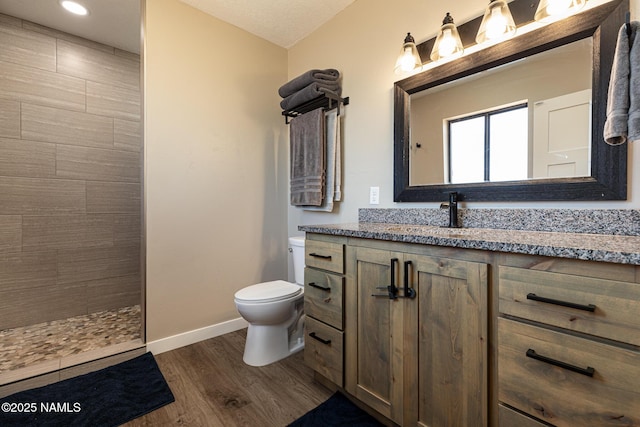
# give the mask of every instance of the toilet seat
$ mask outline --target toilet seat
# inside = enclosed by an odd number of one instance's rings
[[[274,302],[290,298],[299,294],[302,292],[302,287],[292,283],[281,280],[277,280],[275,281],[265,282],[243,288],[235,293],[235,299],[240,302],[257,303]]]

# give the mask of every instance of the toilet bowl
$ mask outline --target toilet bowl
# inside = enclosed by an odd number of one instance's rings
[[[234,298],[237,309],[240,314],[248,323],[247,335],[243,359],[246,364],[253,366],[263,366],[280,360],[303,349],[304,345],[304,246],[304,237],[291,237],[289,243],[293,255],[294,273],[297,284],[281,280],[271,281],[248,286],[236,292]]]

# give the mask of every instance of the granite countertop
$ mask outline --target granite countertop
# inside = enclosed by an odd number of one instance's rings
[[[361,223],[322,225],[304,225],[297,228],[302,231],[324,234],[441,246],[524,254],[537,255],[625,264],[640,265],[640,236],[579,233],[517,230],[484,228],[464,228],[454,229],[429,225],[398,224],[386,223],[360,222]]]

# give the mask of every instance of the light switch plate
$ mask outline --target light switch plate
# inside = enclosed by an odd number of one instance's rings
[[[380,191],[379,187],[370,187],[370,204],[375,205],[379,204],[379,201]]]

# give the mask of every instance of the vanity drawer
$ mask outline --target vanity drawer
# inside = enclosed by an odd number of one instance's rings
[[[326,270],[342,274],[344,271],[344,246],[343,244],[311,240],[306,240],[305,245],[305,263],[307,267],[312,267]]]
[[[311,316],[336,328],[342,330],[343,328],[343,291],[344,277],[323,271],[306,268],[305,271],[304,310],[306,315]]]
[[[312,318],[305,316],[305,341],[304,358],[307,365],[337,385],[343,387],[343,332],[340,331]]]
[[[514,316],[635,345],[640,345],[640,284],[528,269],[499,266],[499,312]]]
[[[640,373],[640,353],[617,347],[503,318],[498,318],[498,400],[556,426],[615,426],[640,425],[640,389],[637,384]],[[554,365],[554,363],[566,363],[564,367]],[[592,367],[592,376],[587,375]],[[539,357],[548,359],[539,361]]]
[[[547,427],[547,425],[537,421],[535,419],[531,418],[503,405],[498,405],[498,425],[501,427]]]

